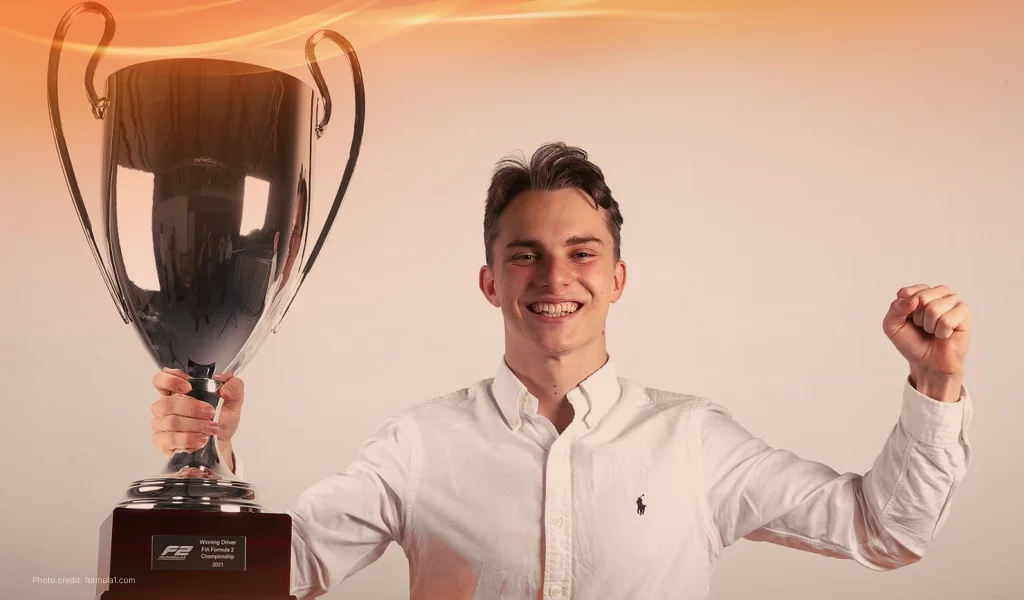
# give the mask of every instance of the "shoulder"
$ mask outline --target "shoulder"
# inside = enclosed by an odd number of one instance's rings
[[[669,390],[648,386],[623,378],[618,378],[625,398],[630,397],[637,403],[640,409],[658,412],[665,412],[693,416],[703,416],[709,414],[713,414],[731,418],[731,413],[725,406],[706,397],[689,393]]]
[[[430,441],[437,437],[438,432],[450,432],[452,428],[464,424],[466,417],[459,417],[468,413],[465,407],[472,402],[476,392],[474,385],[438,396],[424,399],[389,413],[377,424],[372,435],[363,444],[360,451],[365,454],[375,451],[385,451],[401,457],[410,464],[415,464],[415,458]]]
[[[434,425],[438,423],[448,422],[476,414],[480,400],[488,398],[488,390],[492,379],[481,379],[469,385],[440,395],[418,400],[392,415],[389,419],[409,425]]]
[[[732,411],[724,405],[706,397],[690,393],[673,391],[626,382],[623,386],[623,397],[632,396],[638,420],[656,424],[657,429],[673,432],[696,446],[705,447],[713,443],[716,447],[733,448],[747,441],[753,436],[735,420]]]

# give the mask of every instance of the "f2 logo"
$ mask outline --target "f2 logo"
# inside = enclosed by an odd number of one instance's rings
[[[186,546],[168,545],[165,549],[161,554],[161,556],[167,556],[168,554],[173,552],[173,555],[183,557],[187,556],[191,550],[192,550],[193,546]]]

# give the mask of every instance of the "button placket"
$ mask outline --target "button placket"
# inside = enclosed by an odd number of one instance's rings
[[[572,566],[572,553],[571,504],[572,500],[570,450],[576,428],[572,423],[555,441],[551,446],[547,462],[546,475],[545,514],[550,516],[547,522],[550,526],[545,527],[545,583],[547,587],[547,596],[554,598],[568,598],[570,593],[569,584]]]

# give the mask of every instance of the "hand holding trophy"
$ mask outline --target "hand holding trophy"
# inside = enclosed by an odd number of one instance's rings
[[[105,284],[124,322],[130,323],[160,368],[184,371],[192,390],[187,394],[219,410],[217,373],[240,371],[282,321],[327,238],[350,181],[362,140],[365,100],[360,64],[349,41],[333,31],[321,30],[308,37],[304,54],[320,95],[298,78],[272,69],[234,61],[200,58],[177,58],[146,61],[116,71],[107,78],[105,96],[99,97],[92,84],[98,61],[115,34],[113,14],[96,2],[75,4],[59,22],[52,42],[48,71],[48,101],[57,150],[76,212]],[[263,512],[252,486],[235,478],[225,464],[214,434],[200,450],[175,452],[160,475],[135,481],[102,527],[98,597],[104,600],[178,598],[288,598],[291,524],[288,515]],[[78,185],[63,132],[58,103],[58,68],[65,37],[74,18],[86,12],[102,15],[107,26],[86,70],[85,85],[94,116],[103,122],[102,218],[99,222],[105,241],[99,245]],[[355,123],[348,162],[326,221],[305,262],[314,146],[331,119],[331,99],[313,50],[324,38],[337,43],[349,58],[355,90]]]

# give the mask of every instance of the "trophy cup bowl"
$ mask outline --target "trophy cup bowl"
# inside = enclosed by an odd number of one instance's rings
[[[351,178],[361,143],[365,106],[361,69],[353,47],[344,37],[328,29],[315,32],[305,42],[306,61],[320,93],[293,76],[272,69],[235,61],[205,58],[173,58],[145,61],[118,70],[107,76],[105,96],[99,97],[92,85],[97,63],[114,36],[115,21],[109,10],[96,2],[84,2],[69,8],[55,31],[48,68],[48,97],[52,129],[67,184],[89,246],[112,299],[124,322],[131,324],[158,367],[180,369],[188,375],[193,397],[208,403],[221,415],[214,373],[240,372],[282,321],[327,238]],[[73,19],[86,11],[104,17],[105,31],[86,69],[85,84],[93,115],[103,122],[101,203],[104,243],[98,244],[73,170],[59,113],[58,70],[64,39]],[[203,513],[262,513],[253,486],[237,479],[226,467],[213,434],[201,450],[176,452],[159,475],[133,482],[117,508],[186,511],[193,523]],[[331,118],[331,98],[313,51],[316,44],[326,38],[340,46],[349,59],[355,90],[355,122],[348,162],[327,218],[305,262],[315,146]]]

